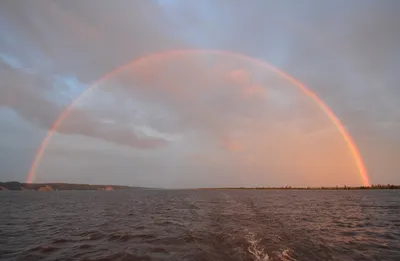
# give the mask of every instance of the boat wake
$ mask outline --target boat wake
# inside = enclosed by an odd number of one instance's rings
[[[246,235],[246,239],[249,244],[247,251],[252,255],[254,261],[275,261],[273,260],[282,261],[296,261],[296,260],[293,256],[292,258],[292,253],[293,251],[289,248],[284,249],[282,252],[277,252],[268,254],[267,250],[261,243],[261,239],[256,237],[255,233],[250,232]]]

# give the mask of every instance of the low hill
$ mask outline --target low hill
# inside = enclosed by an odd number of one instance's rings
[[[129,189],[133,189],[134,187],[114,185],[100,185],[80,184],[58,183],[22,183],[13,181],[11,182],[0,182],[0,190],[38,190],[42,191],[61,190],[116,190]]]

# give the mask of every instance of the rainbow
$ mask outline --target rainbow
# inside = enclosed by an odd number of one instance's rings
[[[149,54],[138,58],[106,74],[91,85],[81,94],[66,108],[52,125],[37,151],[27,177],[27,183],[32,183],[35,177],[38,166],[51,139],[63,121],[77,102],[82,99],[94,89],[99,83],[116,75],[130,67],[137,64],[150,61],[178,56],[182,56],[190,54],[223,54],[246,60],[254,63],[278,74],[299,88],[305,94],[311,98],[330,119],[344,139],[353,157],[360,174],[364,186],[370,186],[370,181],[366,167],[356,144],[351,136],[339,119],[329,107],[312,91],[299,81],[288,74],[265,62],[245,55],[223,50],[186,49],[184,50],[172,50]]]

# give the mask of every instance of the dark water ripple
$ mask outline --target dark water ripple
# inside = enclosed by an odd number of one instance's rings
[[[400,260],[400,191],[213,191],[136,190],[124,191],[0,192],[0,260],[227,260],[341,260]]]

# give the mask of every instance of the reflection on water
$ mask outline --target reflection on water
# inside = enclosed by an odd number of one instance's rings
[[[128,191],[95,191],[17,192],[5,191],[0,193],[0,259],[8,260],[211,260],[400,260],[400,191],[222,191],[132,190]]]

